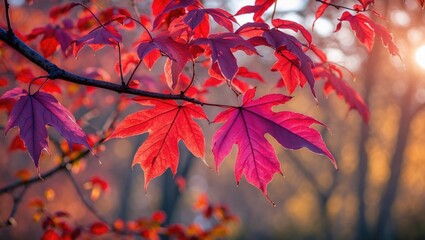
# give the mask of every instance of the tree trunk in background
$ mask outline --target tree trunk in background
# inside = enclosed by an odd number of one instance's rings
[[[165,212],[167,217],[164,223],[164,225],[170,224],[176,209],[177,204],[181,196],[181,193],[175,181],[174,177],[171,172],[167,172],[167,173],[163,175],[162,197],[161,202],[160,209]],[[176,176],[180,176],[186,179],[194,163],[195,158],[188,150],[184,148],[180,148],[180,155],[186,156],[184,160],[180,159],[180,164],[178,172]]]
[[[366,207],[365,200],[366,180],[368,169],[368,165],[369,159],[366,150],[366,143],[369,136],[369,127],[364,124],[361,128],[361,133],[359,146],[357,176],[357,199],[358,203],[357,210],[358,214],[357,219],[357,224],[356,239],[361,240],[367,239],[369,234],[365,213]],[[364,92],[370,92],[368,90]]]
[[[365,213],[366,209],[365,196],[366,185],[367,187],[366,179],[368,171],[368,166],[369,158],[366,149],[366,144],[369,137],[369,125],[362,122],[360,134],[358,154],[357,181],[357,203],[358,201],[357,210],[357,218],[356,239],[361,240],[368,239],[369,235],[369,231],[366,217]],[[375,71],[372,67],[367,67],[363,78],[364,86],[364,92],[363,96],[367,105],[370,106],[370,98],[374,84],[376,81]],[[379,62],[379,57],[381,50],[375,47],[371,53],[365,65],[370,66]]]
[[[399,186],[400,178],[405,157],[404,158],[409,135],[409,128],[413,118],[411,110],[412,98],[414,95],[416,88],[413,77],[409,75],[409,86],[401,102],[401,114],[398,129],[397,139],[394,152],[391,159],[390,166],[390,175],[381,198],[379,212],[373,237],[376,239],[388,239],[392,231],[391,224],[391,210],[396,198],[397,191]]]

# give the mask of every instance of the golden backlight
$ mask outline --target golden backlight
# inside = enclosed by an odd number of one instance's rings
[[[425,45],[417,49],[416,53],[415,54],[415,59],[417,63],[421,68],[425,69]]]

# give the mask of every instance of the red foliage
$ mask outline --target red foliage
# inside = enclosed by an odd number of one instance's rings
[[[138,112],[128,116],[117,126],[115,130],[109,138],[123,138],[141,134],[146,132],[150,133],[148,138],[137,151],[133,161],[133,165],[140,164],[145,173],[145,190],[150,181],[154,178],[162,174],[167,168],[171,168],[173,174],[176,174],[178,163],[178,147],[177,143],[180,139],[184,141],[187,147],[192,153],[196,157],[204,158],[205,145],[202,131],[198,124],[191,118],[198,118],[207,119],[206,115],[200,107],[191,103],[184,103],[180,105],[172,101],[157,100],[139,97],[134,100],[138,103],[147,106],[154,106],[154,108]]]
[[[145,190],[151,180],[161,175],[169,168],[175,176],[179,163],[178,141],[182,141],[194,156],[204,159],[206,150],[204,131],[194,119],[202,119],[215,124],[224,123],[212,137],[212,151],[217,170],[236,144],[238,148],[235,170],[237,184],[245,176],[247,181],[262,191],[268,199],[267,186],[276,173],[282,173],[275,151],[264,135],[271,134],[284,148],[292,150],[306,148],[315,153],[325,155],[336,166],[335,160],[325,144],[319,132],[310,126],[314,124],[325,125],[311,117],[291,111],[273,111],[272,107],[287,103],[292,98],[281,94],[266,94],[254,100],[256,91],[246,79],[257,80],[254,85],[262,86],[266,83],[262,75],[242,65],[239,56],[254,55],[261,56],[264,47],[275,56],[275,63],[270,65],[270,70],[280,73],[279,86],[285,86],[290,95],[298,88],[308,84],[312,95],[316,97],[315,83],[319,80],[325,80],[323,93],[328,94],[333,91],[344,100],[350,108],[358,111],[366,123],[369,119],[369,111],[363,99],[344,79],[342,68],[328,61],[326,56],[317,46],[308,28],[296,22],[278,18],[273,15],[270,21],[265,18],[266,11],[276,4],[277,0],[256,0],[254,5],[242,7],[235,15],[253,13],[253,20],[234,30],[238,23],[233,14],[221,8],[205,8],[200,0],[153,0],[151,15],[132,13],[136,11],[115,6],[103,8],[74,3],[51,7],[46,23],[33,27],[29,34],[21,35],[17,29],[13,31],[9,22],[0,26],[0,56],[14,49],[30,61],[11,62],[7,68],[26,89],[14,86],[8,79],[0,77],[0,87],[5,90],[0,100],[0,108],[8,109],[9,119],[4,129],[6,133],[13,127],[20,128],[19,137],[13,139],[10,150],[27,148],[37,170],[42,150],[48,150],[49,135],[45,125],[53,126],[70,145],[77,144],[85,146],[64,148],[58,140],[58,151],[62,161],[54,171],[67,169],[84,155],[83,151],[102,144],[105,139],[129,137],[149,133],[147,139],[142,143],[133,159],[133,165],[140,164],[144,172]],[[206,230],[196,224],[185,227],[181,225],[161,226],[166,219],[164,212],[156,212],[149,218],[141,218],[126,222],[117,219],[113,224],[97,221],[85,228],[70,221],[71,215],[61,210],[50,214],[42,201],[34,201],[30,204],[36,208],[36,214],[42,217],[43,239],[74,239],[83,234],[101,235],[111,232],[124,234],[128,230],[145,238],[158,239],[161,234],[180,239],[222,237],[224,223],[236,220],[224,206],[210,204],[204,196],[197,205],[204,217],[218,222],[212,229]],[[380,13],[372,9],[374,0],[360,0],[351,7],[335,5],[333,1],[323,0],[315,12],[316,21],[332,6],[337,11],[344,9],[335,30],[340,31],[343,22],[347,21],[358,40],[371,52],[377,36],[392,55],[400,56],[400,52],[387,28],[368,17],[364,12]],[[90,122],[90,115],[100,105],[110,105],[117,100],[117,115],[108,129],[94,128],[90,143],[71,111],[90,109],[80,122]],[[127,99],[102,94],[103,103],[94,103],[100,88],[123,94],[137,95],[134,99],[142,109],[125,117],[120,123],[119,115],[129,104]],[[89,64],[80,51],[86,44],[95,51],[111,45],[110,51],[119,51],[113,57]],[[240,104],[236,105],[211,103],[208,94],[223,94],[215,89],[226,83]],[[142,61],[150,71],[156,62],[163,63],[165,84],[158,76],[138,75]],[[92,177],[88,189],[106,191],[109,184],[100,177]],[[74,56],[82,55],[78,72],[74,63],[66,64],[71,50]],[[204,110],[208,107],[223,110],[210,122]],[[115,66],[115,75],[104,68],[103,60]],[[186,185],[183,177],[176,180],[182,191]],[[34,66],[40,67],[44,73],[33,72]],[[22,181],[27,181],[29,176],[18,174]],[[39,39],[33,47],[37,53],[27,45]],[[82,154],[74,159],[72,153]],[[424,0],[417,1],[424,8]],[[316,63],[312,54],[320,59]],[[163,55],[166,61],[158,61]],[[90,87],[81,89],[80,84]]]

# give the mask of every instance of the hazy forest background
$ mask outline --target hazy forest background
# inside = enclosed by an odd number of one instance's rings
[[[161,209],[167,213],[169,222],[192,222],[196,217],[191,207],[199,194],[206,193],[211,201],[226,204],[241,220],[232,227],[231,237],[243,239],[365,239],[369,236],[391,239],[425,239],[425,231],[425,68],[421,68],[415,58],[416,49],[425,44],[425,14],[419,8],[415,0],[377,1],[374,7],[387,17],[387,26],[394,35],[403,59],[391,57],[381,44],[376,44],[370,54],[357,40],[346,23],[338,33],[333,33],[340,12],[331,9],[317,22],[313,33],[316,44],[328,54],[329,59],[350,69],[357,78],[352,84],[366,100],[371,112],[370,124],[365,124],[357,112],[348,110],[347,106],[334,93],[327,98],[320,92],[318,96],[318,107],[307,88],[296,90],[295,97],[289,104],[290,108],[326,123],[330,131],[323,129],[324,139],[339,165],[339,172],[322,156],[315,155],[306,150],[286,151],[274,141],[285,177],[277,176],[269,186],[269,194],[278,206],[272,207],[259,191],[244,181],[236,188],[233,173],[233,161],[228,161],[221,167],[219,176],[197,159],[193,159],[186,149],[181,145],[182,156],[178,174],[186,179],[186,189],[179,191],[170,171],[152,182],[146,195],[143,188],[143,173],[139,167],[131,168],[132,157],[145,136],[128,139],[112,140],[106,143],[105,151],[99,157],[102,164],[90,157],[80,163],[81,171],[75,175],[81,185],[94,175],[99,175],[109,183],[110,190],[100,196],[96,201],[96,208],[108,219],[131,219]],[[67,209],[77,221],[95,217],[87,211],[77,198],[71,182],[61,180],[65,177],[60,174],[34,186],[25,196],[25,203],[51,189],[55,193],[54,199],[49,202],[49,209]],[[27,152],[8,152],[8,147],[14,135],[0,136],[0,186],[7,185],[19,169],[28,168],[34,176],[36,172]],[[278,0],[277,14],[282,18],[291,19],[311,29],[315,10],[319,4],[314,1],[300,1]],[[13,6],[12,20],[16,29],[24,33],[29,33],[33,27],[43,23],[43,16],[50,5],[36,0],[31,7],[21,8]],[[83,110],[74,115],[91,126],[97,126],[115,110],[111,103],[117,96],[104,90],[104,95],[97,94],[95,100],[86,95],[83,101],[92,101],[97,110],[83,114]],[[32,221],[32,210],[25,205],[18,210],[16,218],[20,223],[15,227],[0,229],[0,237],[15,238],[41,233],[41,226]],[[259,93],[272,92],[286,93],[286,89],[274,87],[280,76],[267,70],[274,60],[266,57],[252,57],[238,60],[249,68],[260,73],[269,84],[258,89]],[[79,55],[78,59],[70,58],[67,68],[78,73],[78,62],[83,60],[87,63],[114,66],[106,49],[95,53],[86,48]],[[0,195],[0,219],[6,218],[12,205],[11,196]],[[233,13],[240,7],[225,1],[204,1],[205,6],[224,7]],[[47,169],[55,164],[55,157],[46,157],[41,162],[41,169]],[[105,9],[111,1],[94,1],[94,6]],[[0,114],[0,126],[4,127],[7,120],[7,113],[3,110]],[[211,96],[213,101],[226,102],[234,99],[224,99],[222,95]],[[214,167],[211,152],[207,151],[206,161]],[[4,71],[7,58],[2,56],[0,71]],[[142,1],[139,9],[149,8],[149,1]],[[4,26],[4,4],[1,4],[1,22]],[[111,76],[115,76],[114,69],[103,69]],[[208,128],[204,134],[211,137],[214,129]],[[74,99],[60,99],[66,105]],[[155,67],[153,71],[161,72],[163,67]],[[130,107],[127,112],[134,112],[135,108]]]

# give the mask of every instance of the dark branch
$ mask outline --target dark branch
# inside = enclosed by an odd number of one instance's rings
[[[13,191],[13,190],[22,186],[29,186],[33,184],[41,181],[41,179],[46,179],[56,174],[56,173],[66,169],[69,164],[71,164],[79,160],[90,153],[90,152],[91,151],[87,150],[78,155],[78,156],[70,160],[59,165],[39,176],[36,176],[28,180],[24,181],[18,181],[9,185],[6,186],[0,189],[0,195],[4,194],[5,193]]]
[[[77,84],[110,90],[119,93],[123,93],[160,99],[181,100],[190,102],[201,105],[211,105],[216,106],[218,105],[205,103],[196,99],[188,97],[183,94],[165,94],[130,88],[124,85],[112,83],[81,76],[71,73],[60,68],[39,54],[23,42],[13,34],[9,34],[4,29],[0,28],[0,40],[4,42],[17,51],[29,60],[47,72],[50,79],[60,79]]]

